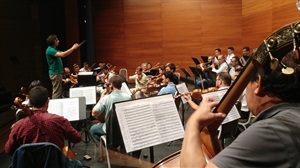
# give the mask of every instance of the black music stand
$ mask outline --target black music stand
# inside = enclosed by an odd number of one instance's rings
[[[193,72],[194,76],[194,84],[196,88],[196,79],[198,78],[207,79],[205,75],[201,69],[194,67],[189,67],[192,72]]]
[[[208,61],[208,57],[210,56],[200,56],[204,63],[207,63]]]
[[[188,84],[187,80],[188,82],[188,77],[192,77],[189,73],[185,68],[181,68],[182,71],[185,75],[185,80],[186,78],[185,83],[187,83]]]
[[[193,57],[192,58],[192,59],[196,65],[196,66],[200,65],[200,62],[197,58]]]

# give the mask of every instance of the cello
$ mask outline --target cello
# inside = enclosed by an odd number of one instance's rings
[[[213,111],[215,113],[221,112],[227,115],[250,80],[250,77],[255,75],[258,69],[262,69],[265,71],[269,72],[276,69],[280,64],[282,68],[282,73],[287,74],[292,74],[293,69],[282,65],[281,60],[289,51],[294,51],[299,60],[300,29],[300,22],[295,22],[290,24],[283,27],[272,34],[262,43],[254,54],[247,62],[243,70],[242,71]],[[222,121],[217,121],[212,124],[208,125],[204,127],[199,136],[202,142],[202,150],[208,160],[212,158],[219,153],[222,149],[219,141],[217,137],[217,128],[221,125]],[[155,168],[162,167],[180,167],[180,150],[178,152],[160,161],[154,166]]]

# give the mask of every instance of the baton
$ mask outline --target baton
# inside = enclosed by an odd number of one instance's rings
[[[79,47],[87,41],[85,40],[84,40],[80,43],[79,43],[78,47],[79,45]]]

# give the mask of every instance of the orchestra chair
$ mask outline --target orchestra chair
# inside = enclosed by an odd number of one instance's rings
[[[60,167],[72,167],[72,161],[77,162],[76,165],[83,165],[77,160],[69,160],[63,153],[59,147],[52,143],[46,142],[41,142],[37,143],[25,144],[21,146],[15,151],[13,156],[12,159],[12,163],[11,168],[26,168],[41,167],[45,168]]]
[[[123,78],[127,80],[125,81],[128,81],[128,72],[126,68],[121,68],[119,71],[119,75],[123,77]]]
[[[242,127],[244,131],[245,130],[246,130],[249,125],[250,125],[251,121],[251,115],[252,117],[251,112],[247,112],[249,113],[248,118],[244,119],[239,119],[238,124],[238,126]]]

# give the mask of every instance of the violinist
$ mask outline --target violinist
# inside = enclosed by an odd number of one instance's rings
[[[226,72],[222,72],[218,74],[217,73],[216,84],[216,88],[218,88],[218,90],[228,89],[231,84],[231,79],[230,75]],[[204,94],[210,91],[204,89],[203,90],[197,89],[196,89],[192,92],[192,97],[188,96],[191,93],[182,93],[182,94],[192,108],[195,110],[199,107],[198,106],[194,101],[192,101],[193,94]],[[199,97],[198,99],[202,100],[202,96],[196,96]]]
[[[174,81],[177,77],[175,76],[173,72],[169,71],[167,71],[163,73],[162,78],[163,79],[163,83],[168,84],[165,87],[161,88],[157,95],[170,94],[172,94],[174,96],[176,92],[177,91],[175,86]]]
[[[204,63],[202,63],[199,65],[201,69],[206,76],[206,78],[203,77],[199,79],[196,79],[195,84],[196,88],[200,88],[205,89],[209,87],[215,86],[214,82],[215,80],[215,72],[212,72],[212,68],[214,67],[218,67],[217,63],[214,56],[208,56],[208,62]]]
[[[78,74],[80,70],[79,65],[75,64],[73,64],[73,69],[74,73],[71,74],[73,78],[78,79]]]
[[[63,79],[62,77],[63,87],[63,94],[62,94],[64,98],[68,98],[69,96],[69,92],[70,88],[71,88],[75,87],[78,83],[77,79],[74,78],[71,74],[71,72],[69,68],[67,67],[65,67],[64,70]]]
[[[83,66],[79,71],[80,72],[91,72],[91,68],[90,68],[88,63],[86,61],[85,63],[84,61]]]
[[[104,65],[101,67],[102,71],[100,75],[99,73],[96,77],[96,81],[101,85],[103,86],[101,87],[106,87],[106,85],[104,84],[108,83],[109,79],[113,76],[116,75],[111,71],[110,71],[108,66],[106,65]]]
[[[143,71],[142,67],[138,66],[136,69],[135,75],[129,76],[129,80],[135,80],[135,88],[131,89],[132,93],[134,93],[135,98],[140,98],[145,96],[145,94],[147,87],[147,76],[141,71]]]
[[[300,69],[295,62],[295,56],[294,52],[290,52],[284,56],[281,62],[295,71],[291,74],[285,74],[282,70],[281,66],[273,70],[261,67],[257,67],[256,73],[251,74],[249,83],[246,88],[246,98],[249,109],[256,117],[252,124],[244,131],[228,146],[210,160],[207,163],[204,157],[204,153],[201,149],[202,141],[199,137],[200,133],[204,126],[209,125],[217,121],[225,118],[225,114],[221,113],[212,113],[212,109],[219,103],[211,98],[204,98],[199,107],[191,116],[187,123],[181,153],[180,163],[181,167],[260,167],[264,166],[271,167],[300,167],[300,150],[299,146],[300,142],[300,127],[299,123],[300,117],[300,94],[299,90],[300,82]]]
[[[123,79],[122,77],[118,75],[114,75],[114,76],[110,78],[109,82],[112,86],[112,91],[111,93],[107,95],[107,93],[103,92],[100,99],[94,107],[93,106],[92,112],[92,116],[96,118],[97,118],[101,115],[104,114],[106,118],[111,111],[115,102],[123,101],[131,99],[129,95],[125,93],[120,90],[122,85]],[[100,136],[106,134],[106,122],[102,123],[98,123],[94,125],[90,128],[90,132],[93,137],[97,140],[100,141]]]
[[[25,93],[21,93],[26,95],[24,100],[22,98],[21,100],[19,99],[17,100],[18,102],[14,102],[17,107],[16,114],[16,121],[17,121],[28,116],[29,115],[26,111],[22,110],[24,109],[22,108],[23,107],[27,108],[30,108],[31,105],[29,103],[29,97],[28,93],[31,89],[37,86],[43,86],[42,82],[39,80],[33,80],[30,84],[28,88],[28,92]],[[19,102],[20,100],[22,102]],[[22,106],[22,107],[19,107],[21,106]]]
[[[61,116],[54,114],[48,113],[49,95],[47,89],[41,86],[36,86],[29,91],[29,101],[32,106],[32,114],[27,117],[20,120],[15,123],[11,130],[8,140],[5,145],[5,154],[12,155],[21,145],[30,143],[45,142],[49,142],[57,145],[61,150],[65,145],[66,138],[72,142],[77,143],[81,141],[81,134],[73,128],[68,120]],[[71,164],[76,167],[78,166],[82,166],[81,162],[77,160],[72,160]]]
[[[174,63],[167,63],[165,66],[165,71],[169,71],[173,73],[174,74],[176,78],[173,79],[173,81],[175,85],[179,84],[180,78],[179,72],[178,74],[176,71],[176,67]]]

